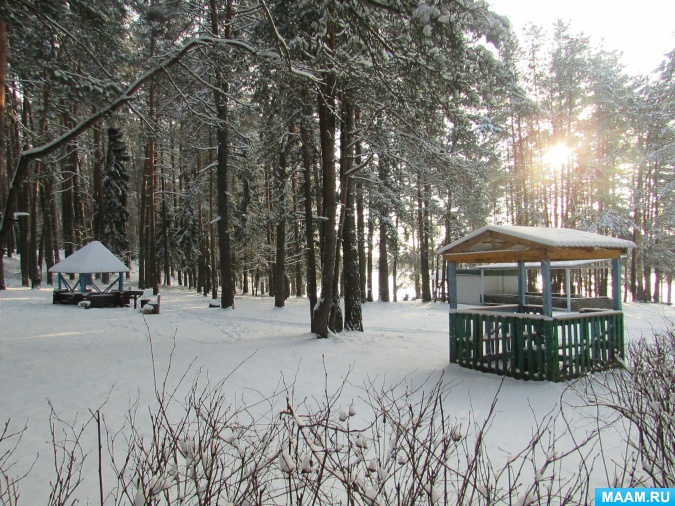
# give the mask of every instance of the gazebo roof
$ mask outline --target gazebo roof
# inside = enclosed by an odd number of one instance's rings
[[[616,258],[626,254],[628,250],[635,247],[634,242],[588,232],[562,228],[547,228],[516,226],[502,226],[490,225],[477,230],[437,251],[448,261],[454,263],[473,263],[535,261],[590,260]]]
[[[129,272],[129,268],[123,263],[99,241],[93,241],[49,269],[49,272],[60,273],[88,273]]]

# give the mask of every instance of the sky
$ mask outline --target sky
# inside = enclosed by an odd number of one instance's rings
[[[550,30],[556,20],[570,21],[572,33],[582,32],[591,37],[591,42],[595,47],[603,41],[606,49],[622,51],[624,55],[623,61],[629,74],[647,74],[653,71],[664,58],[667,53],[675,49],[675,0],[604,0],[488,0],[494,12],[508,16],[518,35],[529,21]]]

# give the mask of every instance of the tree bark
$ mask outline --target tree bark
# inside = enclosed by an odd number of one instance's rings
[[[307,288],[307,293],[310,309],[310,316],[311,332],[316,333],[314,312],[317,302],[316,255],[314,241],[314,228],[312,208],[312,164],[309,147],[310,143],[309,134],[303,123],[300,127],[301,143],[301,150],[304,168],[304,193],[305,197],[304,208],[305,225]]]
[[[231,256],[231,241],[229,233],[229,137],[228,114],[228,84],[221,66],[217,72],[217,80],[214,92],[214,99],[217,116],[217,166],[216,170],[217,178],[217,204],[219,216],[218,227],[218,242],[220,254],[219,264],[220,268],[222,288],[221,297],[221,308],[233,308],[235,288]],[[210,12],[212,33],[217,38],[219,34],[216,0],[210,0]],[[232,0],[227,5],[226,18],[225,39],[229,39],[230,35],[232,15]]]
[[[355,182],[351,175],[353,164],[353,146],[354,110],[349,99],[345,98],[343,102],[343,115],[340,150],[341,154],[341,172],[342,188],[345,193],[344,200],[343,250],[344,298],[345,309],[344,316],[344,329],[352,331],[363,331],[361,300],[361,287],[355,211]]]
[[[155,197],[155,145],[154,140],[150,139],[145,146],[145,154],[143,176],[143,195],[142,199],[143,205],[142,221],[140,226],[143,230],[142,240],[143,244],[143,263],[144,267],[143,288],[152,288],[154,294],[158,294],[158,280],[156,250],[156,220]]]
[[[103,240],[104,229],[103,222],[103,159],[104,155],[103,140],[103,120],[101,119],[95,125],[93,129],[94,145],[93,187],[94,219],[93,227],[94,238],[99,241]]]
[[[293,217],[294,255],[296,259],[295,264],[295,288],[295,295],[297,298],[302,297],[303,293],[302,272],[302,263],[300,259],[302,258],[302,240],[300,236],[300,225],[298,217],[302,211],[299,207],[298,196],[299,196],[298,181],[299,173],[296,172],[293,177],[292,181],[293,185],[292,198],[293,196]]]
[[[367,263],[365,243],[364,191],[361,180],[355,182],[354,195],[356,206],[356,224],[358,259],[359,284],[361,303],[367,302],[367,274],[366,276]],[[354,163],[360,167],[362,163],[362,145],[360,139],[355,141],[354,150]],[[358,107],[355,107],[354,120],[358,126],[360,119],[360,113]]]
[[[5,118],[5,96],[6,84],[7,62],[7,37],[6,26],[7,0],[0,0],[0,209],[4,208],[5,204],[4,198],[7,191],[7,183],[8,179],[5,155],[6,149]],[[3,254],[5,253],[0,253],[0,290],[6,289]],[[4,242],[0,241],[0,251],[4,246]]]
[[[336,287],[334,285],[336,246],[336,212],[337,208],[336,193],[335,146],[335,137],[336,129],[334,76],[330,74],[324,78],[321,92],[318,96],[318,110],[322,163],[323,185],[323,240],[324,245],[321,265],[322,277],[322,286],[321,295],[315,310],[316,335],[320,338],[327,338],[329,329],[329,318]]]
[[[277,165],[274,171],[274,183],[275,193],[274,198],[277,216],[276,235],[276,248],[274,276],[275,307],[284,307],[286,295],[285,283],[286,277],[286,213],[284,208],[286,204],[286,146],[282,144]]]
[[[389,225],[388,206],[383,204],[380,210],[379,229],[379,249],[378,270],[379,300],[383,302],[390,302],[390,297],[388,275],[388,249],[387,245],[389,232]],[[387,162],[381,157],[378,166],[379,178],[383,185],[387,185],[388,175],[388,171]]]
[[[397,302],[397,278],[398,260],[399,252],[398,235],[394,233],[393,239],[392,250],[393,248],[392,257],[392,269],[392,298],[393,302]],[[398,216],[396,216],[394,230],[398,230]]]
[[[367,280],[366,297],[366,302],[373,302],[373,260],[374,229],[375,220],[371,212],[368,217],[367,242],[366,275]]]
[[[429,201],[431,197],[430,184],[425,181],[423,185],[423,194],[421,215],[420,244],[420,263],[422,286],[422,302],[430,302],[432,299],[430,287],[431,282],[430,277],[429,250],[430,226],[430,220]]]

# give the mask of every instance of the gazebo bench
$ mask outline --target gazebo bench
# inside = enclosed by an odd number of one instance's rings
[[[75,292],[68,290],[55,290],[53,293],[53,304],[69,304],[76,305],[85,299],[85,295],[80,292]]]
[[[92,293],[88,295],[87,299],[90,303],[88,307],[89,308],[117,307],[121,305],[120,297],[119,292],[111,292],[109,293]]]

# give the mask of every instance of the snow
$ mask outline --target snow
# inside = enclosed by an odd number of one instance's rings
[[[99,241],[92,241],[49,269],[50,272],[57,273],[110,273],[129,272],[129,268],[123,263]]]
[[[439,254],[452,249],[486,232],[494,232],[504,234],[516,238],[536,242],[550,247],[571,248],[577,247],[632,249],[636,245],[630,241],[579,230],[560,228],[552,228],[517,226],[505,226],[489,225],[477,230],[454,242],[441,248],[436,252]]]
[[[36,290],[19,287],[17,258],[5,259],[8,290],[0,292],[0,424],[10,419],[15,427],[28,426],[18,449],[16,472],[34,467],[20,487],[22,504],[46,504],[53,473],[49,420],[50,402],[61,420],[83,422],[100,407],[107,426],[112,430],[123,428],[131,405],[138,402],[137,417],[142,418],[155,401],[153,361],[161,381],[171,360],[170,384],[177,384],[184,372],[190,381],[198,372],[214,383],[223,380],[233,403],[243,396],[268,395],[278,390],[280,384],[293,385],[295,399],[319,399],[339,388],[347,377],[340,401],[349,415],[359,413],[352,423],[366,410],[360,402],[363,385],[434,385],[439,376],[453,387],[445,401],[447,410],[463,430],[484,419],[498,390],[499,395],[493,429],[485,439],[492,457],[506,460],[525,446],[532,436],[535,418],[541,420],[559,405],[562,396],[574,396],[566,384],[519,381],[479,372],[448,364],[448,306],[441,303],[368,303],[363,306],[365,332],[346,332],[328,339],[316,339],[309,331],[307,299],[290,298],[284,308],[275,308],[273,298],[238,296],[234,312],[209,309],[209,298],[181,288],[162,288],[162,314],[145,316],[129,307],[83,310],[73,306],[51,304],[51,288]],[[627,338],[631,340],[675,321],[675,308],[666,305],[625,303]],[[77,494],[83,504],[97,501],[96,437],[95,428],[83,433],[88,452],[84,480]],[[370,442],[363,436],[355,443],[365,449]],[[282,452],[279,465],[288,466]],[[577,424],[583,432],[586,422]]]

